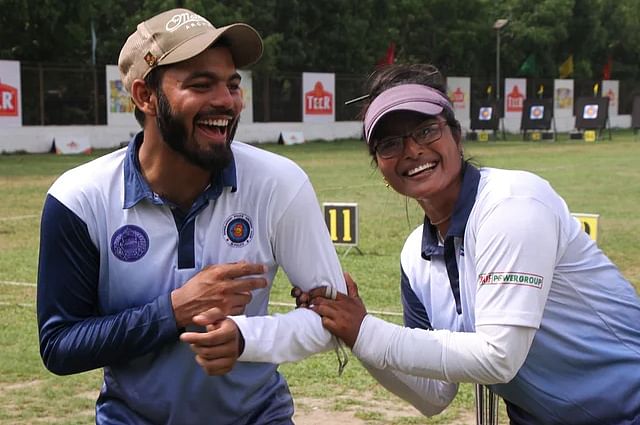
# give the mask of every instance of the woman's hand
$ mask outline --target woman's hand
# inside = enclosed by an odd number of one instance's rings
[[[296,306],[309,308],[321,316],[323,326],[333,334],[343,340],[348,346],[352,348],[356,341],[360,328],[362,322],[367,313],[366,308],[359,296],[357,286],[348,273],[344,273],[348,293],[347,295],[340,293],[329,291],[324,287],[315,288],[308,293],[303,292],[298,288],[293,288],[291,293],[296,299]],[[331,299],[331,295],[335,295],[335,299]]]

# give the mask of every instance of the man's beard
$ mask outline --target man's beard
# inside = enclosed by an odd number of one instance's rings
[[[189,141],[187,129],[184,123],[177,118],[174,114],[167,98],[159,87],[158,94],[158,113],[156,119],[162,138],[168,146],[181,155],[190,163],[211,172],[220,171],[229,165],[233,158],[233,154],[231,150],[230,145],[237,128],[237,124],[239,120],[235,120],[231,128],[229,128],[229,135],[227,141],[222,145],[216,144],[205,150],[199,148],[197,143],[193,138]],[[224,112],[229,115],[229,110]]]

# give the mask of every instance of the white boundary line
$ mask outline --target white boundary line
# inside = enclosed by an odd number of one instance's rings
[[[16,286],[33,287],[38,286],[34,283],[23,282],[7,281],[0,281],[0,284]],[[388,316],[398,316],[402,317],[403,313],[386,311],[368,310],[369,313]],[[269,305],[279,307],[284,307],[295,308],[295,304],[291,303],[273,302],[269,302]],[[0,305],[16,305],[9,303],[1,303],[0,301]],[[30,306],[32,305],[26,304],[23,305],[19,304],[17,305],[24,306]]]
[[[23,219],[36,218],[41,216],[38,214],[33,214],[31,215],[14,216],[8,217],[0,217],[0,221],[4,221],[19,220]]]
[[[9,281],[0,281],[0,284],[6,285],[17,286],[34,287],[38,286],[34,283],[23,282]]]
[[[0,306],[17,306],[25,308],[35,308],[35,304],[19,303],[1,302],[0,301]]]

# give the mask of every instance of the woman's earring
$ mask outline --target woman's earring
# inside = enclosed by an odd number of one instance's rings
[[[386,188],[389,188],[390,186],[389,182],[387,181],[385,177],[383,177],[383,181],[385,185]]]

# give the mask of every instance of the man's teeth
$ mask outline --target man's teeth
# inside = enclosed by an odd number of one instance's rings
[[[199,120],[198,123],[199,124],[210,126],[225,127],[228,125],[229,121],[228,119],[202,119],[204,120]]]
[[[407,173],[408,176],[412,176],[421,172],[427,169],[429,169],[435,167],[436,163],[432,162],[428,163],[426,163],[414,168],[409,170]]]

